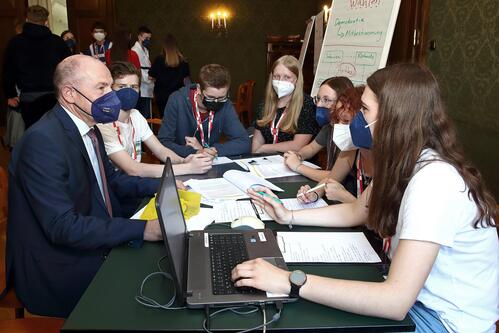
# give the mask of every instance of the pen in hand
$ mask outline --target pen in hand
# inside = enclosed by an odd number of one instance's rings
[[[320,184],[310,189],[303,193],[299,193],[297,196],[297,197],[304,196],[304,195],[312,192],[325,186],[326,184],[327,183],[323,183],[321,184]]]
[[[255,192],[263,196],[272,198],[272,199],[278,203],[283,204],[283,202],[278,198],[272,196],[263,191],[257,191]]]

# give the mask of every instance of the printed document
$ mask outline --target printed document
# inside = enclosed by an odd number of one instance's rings
[[[207,179],[191,179],[183,183],[189,186],[195,191],[201,194],[205,198],[209,200],[235,200],[249,197],[246,193],[248,189],[254,186],[263,186],[275,191],[284,191],[270,182],[249,172],[234,170],[230,170],[223,173],[223,178]]]
[[[284,157],[280,155],[271,155],[273,156],[258,157],[236,160],[235,162],[245,169],[256,175],[265,179],[299,175],[298,173],[291,170],[285,165],[284,161]],[[304,160],[303,164],[312,168],[319,169],[321,168],[309,162],[305,161]]]
[[[328,204],[321,198],[320,197],[318,201],[305,204],[301,202],[296,198],[291,198],[287,199],[280,199],[285,207],[289,210],[311,209],[315,208],[319,208],[328,206]],[[261,221],[269,221],[273,219],[263,211],[259,212]],[[260,211],[262,209],[257,206],[257,207]]]
[[[285,261],[288,263],[374,263],[381,262],[381,260],[370,244],[363,232],[277,232],[277,240]]]

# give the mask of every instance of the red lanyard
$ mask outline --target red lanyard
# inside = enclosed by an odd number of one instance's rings
[[[362,165],[360,151],[356,162],[357,166],[357,197],[361,197],[360,196],[364,190],[363,178]]]
[[[280,125],[285,116],[287,111],[287,106],[286,108],[280,117],[278,122],[276,125],[275,123],[277,115],[277,111],[276,114],[272,122],[271,121],[270,130],[273,137],[273,144],[278,143],[278,138]]]
[[[130,117],[129,120],[132,130],[131,144],[133,148],[133,152],[132,156],[133,160],[136,160],[137,158],[137,154],[135,140],[134,141],[135,135],[135,129],[132,121]],[[120,127],[115,123],[117,122],[113,122],[113,125],[116,130],[119,142],[125,148],[126,148],[121,138],[121,134]]]
[[[105,54],[105,46],[103,42],[102,46],[97,45],[99,44],[93,43],[93,55],[102,56]],[[102,52],[99,51],[102,50]]]
[[[203,126],[203,123],[201,119],[200,112],[198,108],[198,104],[197,99],[199,94],[197,91],[194,95],[195,111],[196,120],[197,124],[197,127],[200,133],[201,144],[204,148],[205,146],[205,138]],[[209,111],[208,124],[208,145],[209,145],[211,133],[213,128],[214,111]]]

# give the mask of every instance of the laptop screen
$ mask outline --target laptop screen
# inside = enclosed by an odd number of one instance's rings
[[[186,281],[185,271],[186,259],[186,228],[181,206],[177,190],[171,162],[170,158],[167,158],[163,173],[160,187],[156,199],[156,208],[163,237],[166,247],[168,259],[167,260],[170,264],[177,291],[177,297],[183,300],[185,296],[183,294]]]

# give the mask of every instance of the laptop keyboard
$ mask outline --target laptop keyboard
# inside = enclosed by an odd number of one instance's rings
[[[209,234],[210,253],[212,277],[212,291],[214,295],[239,294],[243,293],[245,294],[258,292],[255,288],[242,287],[235,287],[231,279],[231,270],[238,264],[248,260],[248,256],[243,235],[235,233],[229,233],[227,234]]]

